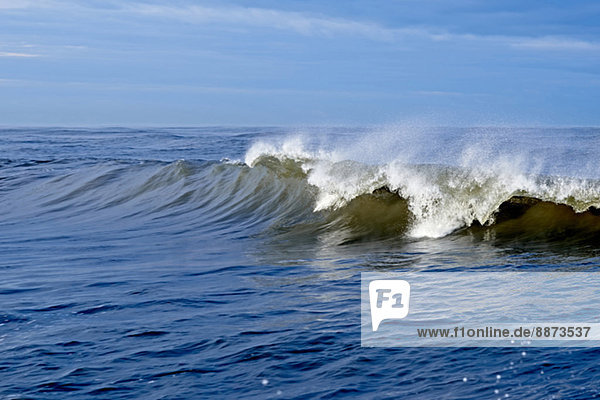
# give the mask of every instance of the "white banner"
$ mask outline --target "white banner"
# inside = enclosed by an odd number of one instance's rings
[[[361,273],[361,345],[373,347],[494,347],[517,346],[540,347],[572,346],[579,347],[600,346],[600,273],[572,272],[449,272]]]

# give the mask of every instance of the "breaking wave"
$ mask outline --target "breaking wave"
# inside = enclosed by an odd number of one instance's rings
[[[342,159],[335,152],[317,151],[311,152],[304,149],[300,141],[291,140],[279,145],[257,143],[246,153],[245,166],[268,170],[276,176],[295,177],[298,183],[304,185],[312,197],[311,210],[324,216],[327,227],[346,228],[360,236],[401,235],[413,238],[436,238],[459,232],[500,236],[522,235],[549,238],[600,234],[600,180],[546,175],[520,172],[520,166],[509,159],[496,159],[493,163],[461,166],[452,166],[436,164],[413,164],[398,160],[378,165]]]
[[[244,237],[260,234],[273,235],[280,240],[307,240],[326,234],[339,244],[362,240],[438,238],[449,235],[468,235],[485,240],[503,238],[523,240],[570,240],[600,243],[600,180],[527,172],[513,159],[479,160],[471,155],[458,166],[439,163],[413,163],[399,157],[383,163],[371,163],[352,160],[342,153],[324,150],[308,150],[299,140],[288,140],[277,144],[259,142],[250,147],[243,161],[155,161],[111,160],[96,161],[73,170],[65,160],[46,160],[42,163],[4,160],[1,169],[5,203],[15,210],[4,222],[14,223],[25,218],[41,226],[51,226],[58,217],[63,221],[79,221],[87,227],[102,221],[119,221],[119,225],[134,228],[141,224],[158,230],[169,224],[183,231],[193,230],[199,234]],[[18,172],[25,168],[38,168],[43,179],[34,179],[32,174]]]

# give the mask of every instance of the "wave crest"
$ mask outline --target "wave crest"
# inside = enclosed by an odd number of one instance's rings
[[[537,217],[533,219],[558,219],[562,214],[546,204],[565,205],[575,214],[597,209],[600,204],[600,181],[588,179],[542,175],[524,172],[519,169],[519,164],[505,158],[473,166],[451,166],[435,164],[412,164],[397,160],[382,164],[367,164],[341,158],[339,154],[323,151],[307,151],[297,139],[279,146],[260,144],[251,147],[246,158],[249,166],[265,166],[278,173],[285,171],[299,179],[303,179],[316,190],[313,211],[330,213],[337,216],[344,213],[354,227],[361,224],[373,226],[372,221],[380,221],[384,224],[393,224],[377,231],[401,232],[411,237],[441,237],[463,228],[475,225],[491,227],[502,214],[502,205],[513,204],[518,197],[533,199],[541,203],[533,206],[528,218],[540,210],[545,210],[545,217]],[[390,199],[382,201],[381,192],[396,194],[403,204],[390,208]]]

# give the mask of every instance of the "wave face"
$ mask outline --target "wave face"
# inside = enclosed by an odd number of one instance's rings
[[[7,192],[6,201],[16,210],[7,216],[7,221],[33,217],[42,226],[55,215],[60,215],[63,221],[87,215],[87,223],[118,219],[126,224],[144,221],[152,227],[157,219],[205,234],[239,235],[274,235],[292,240],[307,240],[324,234],[335,243],[394,238],[413,240],[465,233],[483,239],[506,238],[565,240],[597,238],[599,232],[600,180],[593,178],[571,177],[533,172],[511,159],[504,157],[478,159],[472,149],[460,153],[460,165],[446,165],[439,163],[415,163],[404,156],[390,157],[386,162],[368,162],[339,149],[307,145],[297,138],[281,140],[255,140],[241,160],[201,161],[174,161],[115,159],[81,163],[74,171],[68,159],[18,161],[6,159],[3,167],[14,172],[6,179],[5,190],[13,186],[16,190]],[[15,172],[26,168],[53,171],[42,181]]]
[[[334,147],[308,145],[296,138],[278,140],[267,138],[250,141],[242,160],[173,161],[120,159],[81,162],[64,158],[37,160],[3,160],[5,202],[14,210],[5,217],[6,222],[28,218],[43,227],[57,215],[64,221],[77,221],[81,215],[87,215],[86,223],[100,224],[108,220],[119,220],[123,225],[144,223],[154,227],[159,220],[207,235],[217,233],[227,236],[272,235],[287,240],[308,241],[316,237],[327,237],[330,243],[347,243],[359,240],[437,238],[449,235],[471,235],[482,240],[505,238],[557,240],[597,240],[599,234],[600,180],[588,177],[573,177],[544,173],[523,167],[523,163],[502,156],[478,158],[478,152],[469,147],[451,155],[459,162],[452,165],[435,162],[413,162],[405,153],[365,159],[364,155]],[[48,175],[41,180],[21,172],[33,170]]]
[[[522,172],[505,160],[497,160],[496,163],[476,166],[448,166],[436,164],[412,164],[398,160],[379,165],[368,164],[339,158],[336,154],[323,151],[309,152],[296,140],[276,146],[263,143],[256,144],[246,153],[245,164],[254,169],[263,169],[275,177],[295,177],[295,184],[304,187],[301,196],[312,197],[312,211],[323,215],[328,227],[346,228],[369,235],[404,235],[411,238],[442,237],[469,227],[502,232],[543,233],[549,237],[561,232],[598,232],[600,227],[597,210],[600,205],[600,180],[535,174]],[[515,208],[519,198],[524,199],[520,211]]]

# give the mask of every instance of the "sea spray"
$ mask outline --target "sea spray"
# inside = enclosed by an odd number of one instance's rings
[[[405,162],[409,158],[407,149],[400,158],[381,164],[374,164],[339,158],[356,151],[354,146],[334,150],[311,148],[304,138],[295,137],[278,143],[258,142],[251,146],[246,155],[246,164],[252,166],[269,157],[284,162],[294,162],[303,170],[307,183],[316,189],[312,212],[331,211],[343,208],[359,196],[370,195],[379,188],[385,188],[408,202],[408,207],[412,215],[407,235],[411,237],[441,237],[473,224],[490,225],[494,224],[494,216],[501,204],[516,196],[526,196],[572,207],[577,213],[600,205],[600,184],[598,180],[545,175],[537,173],[542,169],[539,159],[533,159],[527,163],[527,157],[516,152],[512,154],[500,154],[487,143],[479,144],[468,141],[468,145],[457,154],[457,165],[431,164],[412,164]],[[370,154],[363,155],[362,160],[373,158]]]

